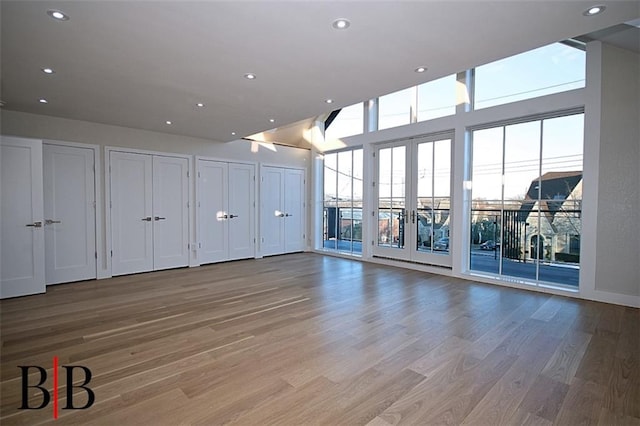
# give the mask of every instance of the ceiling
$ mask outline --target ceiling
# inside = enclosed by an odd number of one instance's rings
[[[157,131],[224,142],[327,113],[335,109],[411,86],[553,42],[594,32],[640,18],[640,1],[478,1],[112,1],[1,1],[1,98],[6,109]],[[594,4],[606,5],[605,12],[587,18],[582,13]],[[335,30],[331,23],[338,18],[348,18],[352,24],[345,30]],[[46,14],[49,9],[61,10],[71,18],[59,22]],[[419,66],[429,67],[426,73],[413,72]],[[48,75],[41,70],[50,66],[56,73]],[[245,79],[245,73],[255,73],[255,80]],[[48,104],[39,103],[39,98],[47,98]]]

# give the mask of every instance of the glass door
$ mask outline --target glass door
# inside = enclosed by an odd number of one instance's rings
[[[407,209],[407,147],[402,145],[380,147],[377,152],[377,177],[378,199],[377,241],[374,252],[380,256],[402,259],[410,259],[407,242],[406,226],[408,222]]]
[[[447,266],[451,265],[449,254],[450,250],[451,164],[451,137],[426,137],[416,141],[405,141],[380,146],[377,150],[376,159],[378,207],[377,236],[373,251],[376,256]]]

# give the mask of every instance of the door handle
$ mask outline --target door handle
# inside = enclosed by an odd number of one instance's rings
[[[294,215],[288,213],[287,213],[286,212],[285,217],[290,217]]]
[[[166,220],[166,218],[164,217],[155,216],[154,219],[156,221],[162,220]]]
[[[143,218],[140,220],[149,222],[153,219],[152,218],[148,216],[148,217]]]
[[[240,216],[231,214],[230,216],[229,214],[229,219],[231,219],[239,217]]]
[[[416,214],[415,210],[412,210],[411,215],[411,219],[412,223],[415,223],[416,215]]]
[[[30,227],[41,228],[42,226],[42,222],[40,221],[36,221],[34,222],[25,226]]]
[[[57,220],[45,219],[44,223],[45,225],[58,224],[62,222],[58,220]]]
[[[276,216],[281,217],[285,217],[285,214],[284,213],[280,213]]]
[[[218,216],[223,219],[227,219],[230,217],[226,214]]]

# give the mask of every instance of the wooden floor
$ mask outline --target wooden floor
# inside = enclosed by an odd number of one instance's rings
[[[49,287],[46,294],[2,301],[1,424],[28,424],[53,423],[53,404],[39,410],[17,410],[21,403],[20,365],[39,365],[49,370],[48,388],[52,389],[52,358],[58,356],[61,365],[86,365],[94,375],[88,386],[95,392],[96,404],[85,410],[61,410],[56,424],[150,425],[181,424],[299,425],[304,424],[350,425],[429,424],[514,425],[587,424],[640,425],[640,312],[635,309],[493,286],[401,269],[312,254],[298,254]],[[60,373],[60,408],[65,405],[65,379]],[[41,391],[30,387],[33,406],[42,402]],[[76,388],[75,405],[86,403],[86,392]]]

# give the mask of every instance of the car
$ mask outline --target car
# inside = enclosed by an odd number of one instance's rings
[[[480,245],[480,249],[483,250],[495,250],[499,249],[500,245],[500,243],[496,243],[492,240],[488,240]]]
[[[447,237],[443,237],[445,238],[441,238],[434,243],[433,249],[436,250],[447,250],[449,247],[449,238]]]

